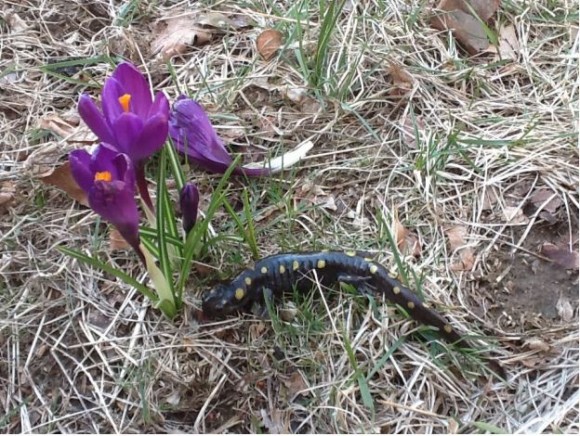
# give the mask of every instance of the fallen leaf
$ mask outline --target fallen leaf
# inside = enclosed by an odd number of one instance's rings
[[[537,208],[541,208],[553,214],[563,203],[560,197],[551,190],[547,188],[539,188],[531,195],[529,199],[533,205]]]
[[[123,250],[131,248],[130,244],[124,239],[116,228],[111,228],[109,235],[109,247],[111,251]]]
[[[571,251],[565,247],[559,247],[551,243],[544,243],[541,249],[541,254],[549,259],[554,262],[554,264],[565,269],[579,270],[579,257],[577,251]]]
[[[483,199],[482,208],[483,211],[492,210],[497,203],[499,199],[499,195],[498,195],[496,190],[492,187],[489,188],[485,190]]]
[[[16,186],[14,182],[8,181],[4,181],[0,186],[0,212],[4,212],[11,205],[15,198]]]
[[[190,17],[181,16],[172,18],[163,19],[158,22],[154,31],[156,35],[151,43],[151,50],[153,55],[159,54],[163,60],[168,60],[174,56],[185,53],[189,46],[197,46],[202,45],[210,41],[212,36],[211,30],[203,29],[196,25],[194,20]]]
[[[474,248],[467,246],[466,247],[467,227],[458,225],[446,230],[445,233],[449,241],[450,251],[458,253],[459,261],[452,264],[449,268],[453,271],[467,271],[471,270],[475,262]]]
[[[445,231],[445,235],[446,234],[449,241],[450,249],[452,252],[466,245],[467,227],[459,225],[451,228]]]
[[[196,24],[204,26],[209,26],[217,29],[226,30],[235,27],[234,23],[226,16],[219,12],[210,12],[206,14],[200,14],[195,21],[195,25]]]
[[[39,178],[42,183],[54,186],[64,191],[72,198],[85,206],[89,206],[86,194],[78,185],[72,176],[70,168],[70,164],[68,161],[58,167],[54,168],[51,173]]]
[[[529,218],[524,214],[522,209],[519,207],[505,206],[503,210],[504,217],[507,223],[512,224],[526,224],[529,222]]]
[[[551,348],[550,345],[540,338],[536,337],[534,337],[527,339],[524,343],[524,347],[526,347],[531,350],[536,351],[548,352]]]
[[[574,317],[574,310],[571,303],[569,299],[561,295],[556,304],[557,313],[563,321],[568,322],[572,321]]]
[[[402,134],[403,143],[407,146],[408,149],[417,149],[419,145],[418,142],[421,138],[426,126],[422,116],[405,116],[399,124],[400,130]]]
[[[449,267],[453,271],[470,271],[473,267],[475,260],[474,250],[470,247],[465,247],[459,251],[459,257],[460,261],[453,264]]]
[[[499,55],[501,59],[508,59],[517,60],[518,56],[521,50],[519,42],[516,33],[515,28],[512,24],[507,26],[501,26],[499,33]]]
[[[397,246],[400,251],[403,255],[411,255],[418,258],[421,254],[421,245],[418,236],[407,229],[397,220],[395,219],[394,225],[395,227],[395,233]]]
[[[70,117],[67,119],[62,118],[57,115],[48,115],[40,119],[39,123],[41,128],[53,131],[53,132],[62,137],[66,137],[72,135],[75,129],[80,123],[80,118],[77,116]]]
[[[278,31],[274,29],[267,29],[260,34],[257,39],[256,42],[258,53],[267,61],[271,59],[282,44],[282,34]]]
[[[487,22],[497,10],[499,6],[500,0],[441,0],[437,7],[438,11],[430,20],[431,26],[439,30],[451,30],[454,36],[471,55],[476,54],[487,49],[490,46],[485,29],[482,22]],[[477,17],[472,14],[477,14]]]
[[[305,382],[303,377],[299,371],[295,371],[287,378],[283,379],[283,384],[287,387],[290,399],[290,401],[298,394],[308,389],[308,385]]]
[[[407,94],[412,90],[414,81],[412,76],[403,68],[403,66],[395,62],[390,62],[388,70],[389,74],[393,81],[393,88],[389,91],[389,95],[396,97],[401,97]]]

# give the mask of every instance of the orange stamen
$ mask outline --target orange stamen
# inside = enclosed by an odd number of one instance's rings
[[[104,171],[100,172],[96,172],[95,174],[94,181],[100,181],[111,182],[112,178],[112,176],[110,172],[108,171]]]
[[[124,94],[118,98],[118,100],[124,112],[129,112],[129,108],[131,97],[131,95],[129,94]]]

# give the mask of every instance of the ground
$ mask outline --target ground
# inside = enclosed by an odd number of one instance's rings
[[[7,2],[0,15],[0,214],[0,425],[5,432],[325,432],[449,433],[460,432],[579,432],[578,349],[578,3],[567,1],[505,2],[487,23],[500,48],[474,55],[460,46],[452,35],[428,25],[435,1],[346,2],[336,10],[322,2],[69,2],[58,0],[51,2]],[[475,343],[473,351],[459,350],[439,340],[380,297],[370,302],[343,286],[290,297],[268,320],[249,314],[209,321],[200,314],[200,295],[214,284],[253,262],[251,249],[226,211],[219,209],[210,225],[220,237],[194,265],[182,313],[170,322],[132,287],[57,250],[62,244],[100,258],[145,281],[138,258],[129,250],[110,247],[107,224],[65,192],[49,175],[67,161],[69,151],[94,144],[95,139],[75,110],[81,91],[98,98],[101,86],[121,59],[132,60],[171,101],[185,91],[202,103],[231,151],[249,162],[280,155],[309,140],[315,147],[289,170],[261,179],[232,178],[228,183],[228,201],[248,225],[242,198],[248,195],[259,255],[324,248],[365,250],[387,266],[403,262],[398,274]],[[200,210],[205,211],[220,178],[193,166],[187,172],[201,190]],[[281,46],[265,47],[257,37],[270,27],[281,33]],[[493,357],[505,370],[506,380],[498,379],[485,367],[485,357]],[[155,195],[155,159],[148,166],[151,194]],[[336,21],[321,19],[325,11],[336,16]]]

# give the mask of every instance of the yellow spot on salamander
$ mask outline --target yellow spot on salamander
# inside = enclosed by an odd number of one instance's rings
[[[372,258],[368,257],[364,257],[364,260],[367,262],[372,262],[373,260]]]
[[[246,277],[244,280],[247,286],[250,286],[252,283],[252,279],[250,277]]]
[[[96,172],[94,177],[94,181],[100,181],[111,182],[112,178],[112,174],[108,171],[103,171],[101,172]]]
[[[415,303],[411,301],[407,302],[407,307],[410,309],[414,309],[415,307]]]
[[[325,268],[326,264],[326,261],[322,259],[321,259],[317,261],[317,267],[318,269],[322,269]]]
[[[129,94],[124,94],[118,98],[118,100],[124,112],[129,112],[130,108],[131,95]]]
[[[447,333],[451,333],[453,329],[452,328],[449,324],[448,324],[444,326],[444,331]]]
[[[261,267],[261,273],[263,274],[267,274],[268,272],[268,268],[266,266],[262,266],[264,267]]]
[[[370,266],[369,270],[371,274],[375,274],[378,270],[378,266],[374,264],[370,264]]]
[[[399,294],[401,291],[402,290],[398,287],[397,286],[393,287],[393,293],[395,294]]]
[[[345,254],[350,257],[355,257],[356,255],[356,251],[352,251],[353,250],[349,251],[345,251]]]
[[[300,265],[298,261],[296,260],[294,260],[292,266],[293,271],[297,271],[299,269]]]
[[[240,300],[244,298],[245,294],[245,292],[243,288],[237,288],[235,291],[235,296],[236,300]]]
[[[284,274],[286,270],[285,266],[284,265],[280,265],[279,268],[279,270],[280,274]]]

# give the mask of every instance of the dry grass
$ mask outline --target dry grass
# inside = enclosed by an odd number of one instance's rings
[[[518,280],[508,280],[513,262],[546,262],[535,254],[542,241],[557,242],[578,250],[578,152],[576,146],[578,109],[578,3],[573,1],[502,2],[501,23],[515,26],[520,46],[517,59],[495,62],[492,54],[471,59],[426,25],[426,1],[347,2],[333,34],[321,77],[331,79],[312,90],[299,58],[310,59],[321,27],[315,1],[299,12],[296,2],[221,3],[213,10],[254,19],[254,27],[218,35],[209,43],[172,60],[177,81],[172,80],[164,63],[148,53],[155,21],[188,5],[157,6],[157,2],[132,2],[124,18],[122,2],[8,2],[1,13],[0,28],[0,187],[16,187],[14,202],[4,210],[0,230],[0,423],[5,432],[398,432],[579,432],[578,305],[576,272],[555,283],[537,273],[530,288],[539,289],[551,308],[565,294],[573,310],[571,319],[555,309],[553,317],[517,308]],[[387,263],[392,247],[386,242],[384,221],[391,227],[395,217],[417,236],[422,245],[420,257],[404,256],[408,271],[417,274],[425,297],[439,306],[461,331],[496,338],[480,344],[503,363],[508,373],[507,383],[486,377],[478,366],[453,364],[463,357],[435,342],[402,339],[417,327],[385,303],[374,308],[344,292],[318,293],[296,302],[299,309],[291,322],[264,322],[248,316],[199,325],[195,318],[201,292],[215,276],[192,282],[185,313],[174,324],[165,320],[131,288],[59,253],[55,247],[63,242],[118,264],[142,279],[135,256],[108,250],[102,223],[60,191],[40,183],[37,176],[83,143],[40,128],[43,116],[74,116],[76,99],[90,77],[100,84],[111,70],[104,62],[92,63],[83,71],[58,77],[40,69],[51,61],[100,55],[122,55],[147,69],[156,87],[172,98],[188,87],[210,110],[224,137],[230,134],[255,160],[265,153],[279,154],[310,137],[316,146],[299,169],[283,176],[249,182],[261,253],[328,247],[367,249]],[[521,222],[507,222],[503,211],[524,207],[531,193],[542,186],[551,189],[562,205],[553,225],[533,211]],[[245,244],[226,242],[213,248],[207,263],[228,275],[251,260]],[[287,36],[282,55],[267,63],[258,57],[252,44],[262,28],[276,26]],[[475,257],[470,272],[452,271],[460,253],[450,250],[446,230],[463,225]],[[192,175],[208,197],[217,179],[196,171]],[[224,213],[212,224],[219,233],[236,234]],[[398,82],[389,64],[398,64],[412,78]],[[309,97],[298,103],[287,97],[304,86]],[[245,186],[240,181],[232,183],[232,203]],[[187,11],[208,12],[197,1]],[[302,45],[295,39],[302,28]],[[83,136],[82,125],[72,134]]]

